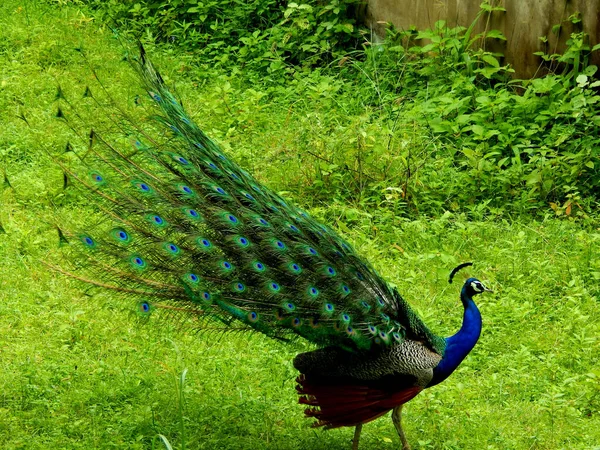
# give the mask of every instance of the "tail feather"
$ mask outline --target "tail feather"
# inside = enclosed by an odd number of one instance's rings
[[[397,293],[338,235],[258,182],[223,154],[220,148],[188,116],[180,103],[169,91],[141,47],[140,56],[132,62],[154,104],[153,123],[136,120],[109,98],[108,130],[94,129],[81,138],[85,148],[70,147],[78,158],[63,158],[59,163],[67,177],[73,180],[97,206],[100,215],[82,221],[98,223],[70,235],[79,245],[71,257],[86,275],[76,277],[104,288],[109,288],[164,308],[194,312],[223,323],[237,320],[247,327],[274,337],[295,334],[321,345],[338,345],[349,350],[391,345],[415,334],[436,346],[432,336]],[[85,120],[60,90],[61,117],[76,133]],[[87,87],[86,95],[101,112],[106,106]],[[94,72],[103,93],[109,91]]]

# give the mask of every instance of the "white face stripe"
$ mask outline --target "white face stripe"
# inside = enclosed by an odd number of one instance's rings
[[[480,282],[473,281],[470,285],[475,292],[479,292],[480,293],[484,291],[483,287]]]

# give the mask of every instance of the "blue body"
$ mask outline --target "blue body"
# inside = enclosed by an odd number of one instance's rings
[[[471,277],[464,285],[461,291],[461,298],[464,308],[463,322],[460,330],[454,335],[446,339],[446,348],[442,359],[438,365],[434,368],[434,374],[433,378],[427,387],[433,386],[445,380],[460,364],[472,349],[478,340],[481,333],[482,325],[482,319],[479,311],[472,298],[473,295],[479,293],[473,291],[470,287],[472,282],[477,280]]]

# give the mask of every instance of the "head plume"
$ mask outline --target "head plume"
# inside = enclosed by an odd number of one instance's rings
[[[449,277],[449,283],[452,284],[454,276],[462,269],[469,266],[471,266],[474,264],[471,262],[467,262],[459,265],[452,270]]]

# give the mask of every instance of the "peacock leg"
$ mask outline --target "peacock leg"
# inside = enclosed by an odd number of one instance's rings
[[[359,445],[359,441],[362,428],[362,423],[361,423],[357,425],[356,424],[354,436],[352,443],[352,450],[358,450]]]
[[[402,450],[411,450],[401,425],[401,415],[403,404],[401,404],[393,409],[392,416],[392,420],[400,438],[402,445]]]

